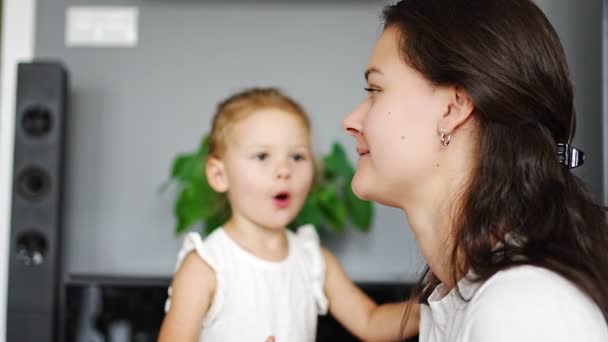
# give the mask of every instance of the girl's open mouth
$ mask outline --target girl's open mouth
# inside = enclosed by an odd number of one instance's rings
[[[288,207],[290,202],[290,194],[287,192],[281,192],[279,193],[273,197],[273,200],[277,208],[282,209]]]

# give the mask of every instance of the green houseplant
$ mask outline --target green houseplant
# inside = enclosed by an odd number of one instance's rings
[[[319,159],[315,181],[302,209],[296,218],[288,226],[292,229],[303,224],[311,223],[319,229],[341,233],[349,221],[357,229],[361,231],[369,231],[373,215],[373,205],[369,202],[360,200],[351,190],[350,182],[354,174],[354,169],[347,157],[343,147],[338,143],[334,143],[330,152]],[[196,151],[177,155],[173,161],[171,170],[170,181],[177,184],[177,192],[174,207],[174,213],[176,220],[175,233],[180,234],[186,231],[196,224],[202,223],[207,234],[225,222],[230,214],[230,209],[223,195],[214,192],[208,183],[204,171],[208,145],[207,135],[205,135]]]

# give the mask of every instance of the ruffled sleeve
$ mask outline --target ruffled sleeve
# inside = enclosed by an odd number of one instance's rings
[[[318,315],[326,315],[328,308],[328,301],[324,291],[325,273],[326,268],[324,259],[321,250],[319,237],[313,225],[304,225],[297,230],[297,237],[301,244],[305,252],[313,288],[313,293],[317,307]]]
[[[178,253],[175,269],[177,271],[188,254],[193,251],[215,271],[216,279],[216,288],[212,304],[206,316],[205,322],[210,322],[217,316],[222,306],[224,294],[223,291],[223,278],[222,273],[213,257],[206,249],[199,233],[191,232],[185,236],[182,247]],[[169,310],[171,304],[172,288],[168,287],[168,297],[165,304],[165,313]]]

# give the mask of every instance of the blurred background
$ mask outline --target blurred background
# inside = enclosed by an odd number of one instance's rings
[[[302,103],[312,118],[314,151],[326,154],[334,141],[346,146],[351,160],[355,160],[354,143],[341,131],[340,120],[363,99],[363,72],[375,41],[381,30],[380,13],[386,1],[350,0],[3,0],[1,21],[0,222],[0,341],[8,338],[9,322],[33,322],[19,316],[25,311],[36,312],[36,319],[52,326],[52,336],[67,341],[101,338],[107,341],[153,341],[182,237],[174,234],[173,206],[176,189],[159,190],[169,177],[172,159],[179,153],[194,150],[208,129],[216,103],[232,92],[251,86],[277,86]],[[606,161],[605,81],[604,26],[606,7],[601,1],[537,0],[559,33],[567,55],[574,83],[578,120],[575,144],[588,155],[584,166],[575,171],[599,198],[606,199]],[[19,274],[20,260],[10,257],[20,252],[16,222],[28,222],[31,211],[15,205],[13,187],[25,162],[38,163],[35,150],[20,134],[20,103],[29,103],[27,87],[53,88],[38,99],[54,102],[61,113],[55,141],[44,147],[43,159],[52,157],[60,145],[65,147],[54,165],[64,181],[50,193],[59,197],[46,209],[62,213],[62,218],[48,234],[44,249],[51,258],[56,251],[56,266],[39,275],[36,266],[28,266]],[[348,274],[379,301],[403,298],[424,264],[403,214],[397,210],[376,205],[372,229],[366,234],[348,228],[344,234],[325,235],[323,243],[338,256]],[[18,86],[17,62],[56,61],[65,67],[62,73],[39,71],[45,82]],[[348,339],[333,322],[321,325],[319,341]],[[52,288],[41,306],[32,305],[28,292],[41,293],[40,288]],[[35,239],[26,246],[42,244]],[[83,323],[88,319],[93,323],[92,328]]]

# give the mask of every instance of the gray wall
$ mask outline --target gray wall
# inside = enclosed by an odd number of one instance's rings
[[[67,270],[71,273],[169,276],[172,272],[180,239],[174,236],[172,210],[173,188],[162,195],[156,191],[167,177],[171,160],[175,154],[195,148],[201,135],[208,130],[210,117],[216,102],[231,92],[247,86],[260,85],[278,85],[304,104],[312,116],[315,149],[324,153],[336,139],[352,149],[353,143],[340,130],[340,119],[364,97],[362,73],[375,39],[382,29],[378,19],[382,1],[263,1],[259,4],[250,4],[246,1],[164,0],[112,0],[100,1],[40,0],[37,5],[36,56],[61,58],[70,70],[72,78],[72,115],[69,123],[65,238]],[[602,184],[601,137],[601,104],[600,41],[601,5],[599,0],[588,0],[572,9],[570,0],[547,0],[542,3],[564,40],[577,88],[577,107],[582,118],[578,141],[591,158],[580,172],[591,184]],[[368,235],[350,231],[343,236],[324,241],[337,255],[350,275],[358,281],[412,281],[422,262],[404,216],[400,211],[377,206],[373,230]],[[66,48],[64,44],[65,9],[68,5],[135,5],[140,9],[139,44],[136,48]]]
[[[604,174],[605,174],[608,169],[608,91],[608,68],[605,67],[608,65],[608,0],[602,0],[602,56],[602,63],[603,87],[602,91],[603,109],[603,135],[604,157]],[[608,203],[608,177],[604,175],[604,203]]]
[[[598,198],[603,199],[604,163],[603,120],[602,93],[602,72],[603,68],[602,59],[602,0],[571,1],[567,0],[543,0],[537,2],[546,13],[558,32],[566,52],[575,89],[575,104],[577,112],[577,132],[574,143],[585,151],[587,158],[584,166],[575,170],[576,174],[582,177]]]

